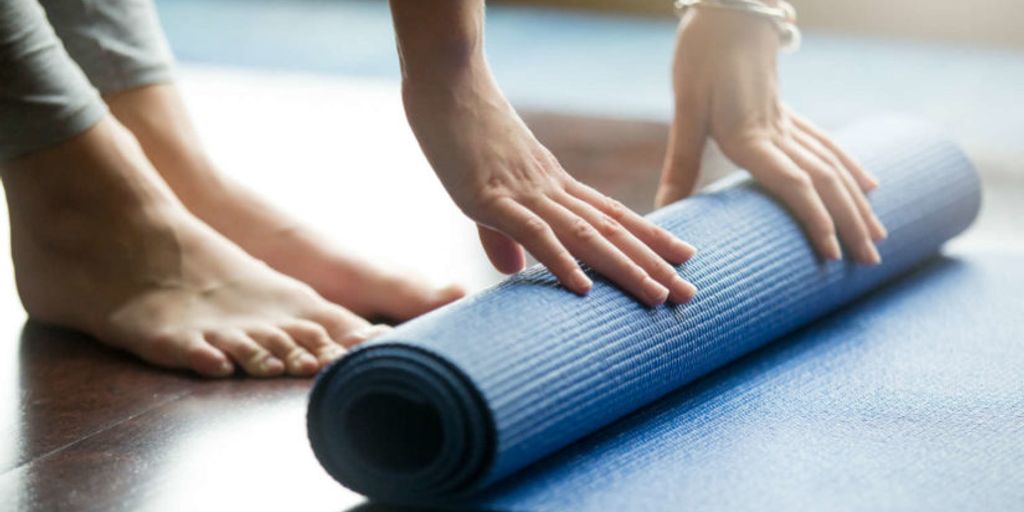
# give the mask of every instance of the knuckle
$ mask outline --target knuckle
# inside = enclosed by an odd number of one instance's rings
[[[651,275],[641,267],[635,263],[630,263],[627,270],[626,274],[631,281],[638,283],[640,283],[647,279]]]
[[[604,197],[604,209],[611,218],[621,221],[627,214],[627,208],[619,201],[610,197]]]
[[[605,238],[617,238],[622,236],[623,229],[620,223],[610,216],[602,214],[597,223],[596,228]]]
[[[517,195],[516,201],[534,211],[547,197],[547,191],[545,187],[532,187],[530,191],[528,192]]]
[[[837,172],[826,168],[815,168],[811,175],[814,182],[819,186],[832,187],[836,187],[841,185],[841,179]]]
[[[549,230],[549,226],[542,219],[535,217],[529,217],[522,222],[522,231],[524,236],[538,238],[545,236]]]
[[[664,244],[669,243],[674,237],[664,229],[657,225],[651,222],[645,222],[641,232],[645,237],[646,239],[655,241]]]
[[[581,218],[577,218],[572,221],[571,227],[571,231],[574,236],[582,241],[591,241],[597,237],[597,233],[594,227],[583,219]]]
[[[500,206],[501,202],[505,196],[502,194],[489,189],[485,189],[473,197],[467,202],[457,203],[461,211],[466,215],[470,217],[479,217],[485,219]]]
[[[827,163],[839,172],[848,172],[847,168],[836,154],[830,152],[826,152],[825,155],[826,163]]]
[[[659,262],[651,271],[651,275],[658,281],[665,282],[674,279],[677,275],[674,269],[669,266]]]
[[[807,174],[794,172],[784,173],[780,178],[780,180],[784,186],[788,188],[801,190],[802,189],[808,189],[813,187],[813,183],[811,179]]]

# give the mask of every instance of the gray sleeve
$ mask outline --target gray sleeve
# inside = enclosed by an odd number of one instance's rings
[[[109,94],[149,84],[171,82],[173,59],[152,0],[39,0],[46,12],[51,24],[70,55],[84,72],[92,84],[103,94]]]
[[[43,10],[35,0],[1,0],[0,5],[0,162],[60,143],[84,131],[100,120],[107,112],[105,105],[82,71],[69,56],[48,22]]]

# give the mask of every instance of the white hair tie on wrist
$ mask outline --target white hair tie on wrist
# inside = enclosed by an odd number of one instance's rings
[[[783,0],[778,0],[776,7],[757,0],[675,0],[674,5],[678,14],[682,16],[687,10],[693,7],[708,7],[738,11],[766,18],[772,21],[780,36],[783,51],[794,52],[800,47],[801,35],[796,23],[797,19],[796,11],[791,4]]]

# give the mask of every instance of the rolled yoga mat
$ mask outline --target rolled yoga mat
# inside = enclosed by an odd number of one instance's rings
[[[321,373],[312,392],[308,412],[308,432],[316,456],[331,476],[350,489],[382,501],[409,503],[471,502],[490,486],[516,472],[528,474],[531,465],[755,349],[837,309],[935,256],[942,244],[969,226],[979,210],[980,188],[975,170],[957,147],[928,128],[904,119],[888,118],[862,123],[843,131],[838,138],[882,183],[869,197],[890,236],[878,246],[884,263],[873,267],[819,260],[794,219],[755,184],[745,181],[675,203],[648,216],[701,251],[677,270],[700,290],[690,304],[647,308],[592,272],[595,286],[585,298],[564,291],[546,270],[535,266],[484,292],[420,317],[357,349]]]

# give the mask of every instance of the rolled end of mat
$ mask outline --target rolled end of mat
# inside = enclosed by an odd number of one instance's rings
[[[382,344],[355,351],[320,375],[311,394],[307,420],[308,434],[318,460],[333,477],[355,491],[368,495],[417,498],[455,494],[474,483],[490,464],[494,449],[494,433],[489,411],[476,390],[462,373],[440,358],[424,350],[407,346]]]

